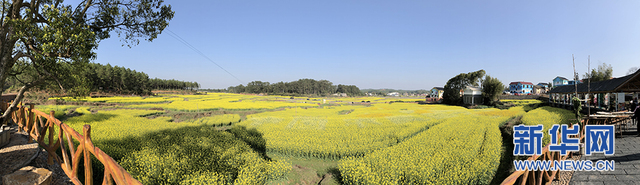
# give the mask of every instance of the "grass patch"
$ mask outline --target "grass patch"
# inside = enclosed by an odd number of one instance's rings
[[[341,184],[339,177],[339,172],[337,169],[338,164],[338,160],[323,159],[313,158],[304,158],[284,156],[276,153],[267,153],[270,158],[277,161],[286,161],[292,164],[292,169],[289,173],[284,176],[287,178],[269,181],[268,180],[267,184],[336,184]]]

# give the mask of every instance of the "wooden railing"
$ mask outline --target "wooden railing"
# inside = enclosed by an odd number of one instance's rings
[[[91,129],[90,125],[84,125],[82,135],[67,125],[63,123],[54,117],[54,110],[48,114],[34,109],[34,105],[29,103],[29,107],[19,106],[17,110],[12,113],[11,118],[19,127],[20,131],[25,131],[29,136],[29,143],[34,139],[48,154],[48,164],[53,165],[55,160],[61,167],[74,184],[81,185],[82,183],[78,178],[78,173],[79,165],[83,164],[84,168],[84,178],[85,184],[89,185],[93,184],[93,176],[91,160],[91,156],[93,156],[104,165],[104,174],[102,184],[138,184],[142,184],[135,179],[112,158],[97,147],[95,147],[91,139]],[[2,110],[6,110],[8,103],[2,103]],[[55,152],[59,149],[61,150],[62,158]],[[74,140],[79,143],[76,150],[74,144]],[[56,135],[54,127],[59,128]],[[45,138],[48,138],[48,144],[45,143]],[[66,138],[66,147],[64,140]]]
[[[516,171],[506,178],[501,184],[504,185],[509,185],[518,184],[522,185],[529,184],[538,185],[545,184],[549,184],[555,179],[559,178],[559,169],[552,171],[532,171],[528,169],[523,171]],[[550,143],[542,149],[542,155],[533,155],[526,160],[545,160],[552,161],[565,160],[569,157],[573,155],[573,152],[569,152],[565,155],[561,156],[560,152],[556,151],[549,151],[549,146],[553,143]],[[587,124],[582,124],[578,135],[570,138],[575,138],[579,137],[580,143],[585,143],[583,142],[584,136],[584,125]],[[557,139],[561,138],[561,134],[559,131]],[[580,123],[585,123],[585,121],[581,119]],[[573,124],[568,127],[573,129]],[[552,162],[550,166],[555,166]]]

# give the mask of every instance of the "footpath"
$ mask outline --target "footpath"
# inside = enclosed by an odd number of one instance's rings
[[[57,163],[51,165],[47,164],[47,152],[40,148],[37,143],[33,142],[29,143],[27,134],[23,132],[18,132],[17,126],[15,125],[3,131],[4,132],[10,132],[9,142],[0,147],[0,185],[5,183],[14,184],[60,184],[64,185],[69,184],[73,184],[70,180],[64,173]]]

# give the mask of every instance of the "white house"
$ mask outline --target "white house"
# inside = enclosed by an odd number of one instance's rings
[[[482,104],[482,96],[481,98],[482,93],[482,89],[478,87],[468,86],[464,89],[463,96],[463,100],[464,104],[469,104],[473,105],[478,104]]]
[[[397,96],[401,95],[397,92],[390,92],[392,93],[387,93],[387,96]]]

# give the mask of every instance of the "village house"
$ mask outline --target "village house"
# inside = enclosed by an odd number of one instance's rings
[[[482,89],[478,87],[468,86],[464,89],[463,96],[463,100],[464,104],[474,105],[481,104],[483,103],[482,98]]]
[[[546,93],[546,89],[543,87],[538,85],[534,85],[533,87],[532,94],[538,95]]]
[[[527,94],[532,93],[534,85],[530,82],[527,82],[520,81],[516,82],[511,82],[509,85],[509,89],[511,94]]]
[[[557,77],[553,79],[553,86],[555,87],[560,86],[567,85],[569,84],[569,80],[563,77],[557,76]]]
[[[440,99],[442,99],[444,91],[444,88],[442,87],[433,87],[430,91],[431,93],[429,94],[431,98]]]

